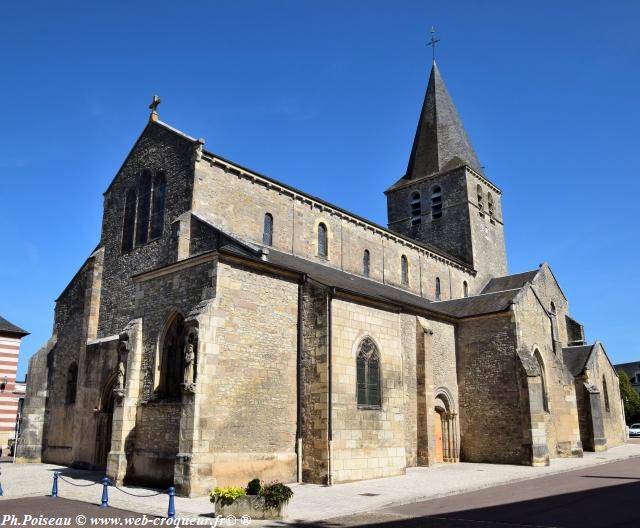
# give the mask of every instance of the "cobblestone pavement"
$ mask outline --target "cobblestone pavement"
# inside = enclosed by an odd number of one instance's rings
[[[430,468],[412,468],[403,476],[335,485],[331,487],[312,485],[292,485],[294,496],[289,505],[289,523],[318,521],[360,513],[370,512],[391,506],[418,502],[551,475],[640,456],[640,443],[629,443],[602,453],[586,453],[583,459],[554,459],[549,467],[538,468],[519,466],[463,463],[442,465]],[[0,501],[17,497],[40,496],[50,494],[53,471],[61,471],[64,478],[59,484],[59,497],[99,504],[101,493],[101,485],[81,487],[72,486],[68,482],[84,485],[92,483],[98,484],[103,476],[99,473],[72,469],[46,464],[0,464],[1,480],[6,495]],[[168,495],[147,496],[158,491],[144,488],[126,487],[124,491],[148,497],[134,497],[110,487],[110,505],[129,511],[162,516],[167,515]],[[207,497],[193,498],[176,497],[176,515],[186,517],[211,515],[213,508]]]

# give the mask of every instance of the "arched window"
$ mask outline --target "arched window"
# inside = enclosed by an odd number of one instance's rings
[[[272,245],[273,241],[273,216],[269,213],[264,214],[263,229],[263,244],[268,245]]]
[[[414,192],[411,196],[410,206],[411,212],[411,225],[417,225],[421,223],[421,217],[422,213],[421,204],[421,197],[419,192]]]
[[[431,210],[432,218],[436,219],[442,217],[442,194],[440,185],[433,188],[431,196]]]
[[[488,212],[491,219],[493,219],[494,213],[494,203],[492,195],[489,191],[487,194]]]
[[[370,254],[369,250],[365,249],[363,255],[363,274],[366,278],[370,276]]]
[[[439,277],[436,277],[435,282],[435,297],[436,301],[440,301],[441,299],[441,282]]]
[[[608,412],[610,412],[610,405],[608,392],[606,379],[604,375],[603,376],[602,382],[603,386],[603,395],[604,399],[605,409]]]
[[[534,354],[536,360],[538,364],[540,372],[541,386],[541,404],[544,411],[547,412],[549,411],[547,389],[546,378],[546,374],[544,364],[541,355],[537,349]]]
[[[357,403],[360,406],[373,407],[381,407],[381,386],[380,357],[379,352],[374,342],[368,336],[362,339],[358,348],[356,361],[357,365]]]
[[[318,256],[326,258],[328,257],[328,238],[327,227],[323,222],[318,225],[317,237],[318,235]]]
[[[463,293],[464,297],[468,297],[469,295],[468,283],[465,281],[463,281]]]
[[[401,259],[401,281],[402,285],[408,286],[409,284],[409,278],[408,261],[406,256],[402,254]]]
[[[555,315],[556,313],[556,307],[553,301],[550,304],[550,310],[551,314]]]
[[[150,236],[151,240],[158,238],[162,235],[164,223],[165,196],[166,192],[166,179],[164,173],[159,172],[156,176],[153,182],[152,198],[151,203]]]
[[[163,337],[161,344],[161,359],[160,372],[159,395],[166,398],[174,399],[180,396],[180,383],[181,385],[184,366],[184,348],[185,344],[184,327],[184,319],[180,314],[176,314],[167,328]]]
[[[123,253],[129,251],[133,248],[135,231],[136,207],[136,190],[132,188],[127,191],[125,200],[124,217],[123,221],[122,240],[121,248]]]
[[[152,181],[151,180],[151,173],[145,169],[141,175],[139,183],[136,237],[136,245],[140,245],[144,244],[148,241],[150,212],[151,194]]]
[[[67,372],[66,387],[65,404],[74,404],[76,400],[77,387],[78,369],[77,363],[73,362],[69,367]]]
[[[484,214],[484,200],[483,191],[481,185],[477,185],[477,201],[480,214]]]

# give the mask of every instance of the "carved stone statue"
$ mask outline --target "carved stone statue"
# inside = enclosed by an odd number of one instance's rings
[[[126,373],[126,361],[128,353],[128,336],[121,337],[121,339],[118,343],[117,349],[118,355],[118,361],[116,375],[117,375],[116,384],[114,391],[115,395],[119,398],[124,397],[124,392]]]
[[[187,392],[195,392],[196,363],[197,359],[196,355],[197,349],[197,341],[198,337],[197,332],[197,328],[194,327],[189,330],[188,336],[184,351],[184,366],[182,387]]]

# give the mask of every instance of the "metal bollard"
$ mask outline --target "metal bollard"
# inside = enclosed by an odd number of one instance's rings
[[[169,496],[169,502],[167,516],[169,518],[175,518],[176,513],[175,508],[175,504],[174,500],[175,494],[175,487],[169,487],[167,492]]]
[[[58,481],[59,473],[54,471],[53,476],[53,482],[51,494],[52,497],[58,497]]]
[[[102,481],[103,483],[103,488],[101,500],[101,506],[99,507],[104,507],[102,508],[108,507],[108,487],[110,482],[108,478],[104,477]]]

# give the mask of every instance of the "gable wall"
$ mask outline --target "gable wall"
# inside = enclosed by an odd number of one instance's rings
[[[102,337],[120,332],[133,317],[134,305],[134,287],[130,276],[177,261],[178,226],[175,222],[178,216],[190,209],[192,188],[194,147],[192,143],[158,125],[150,124],[144,132],[115,178],[105,195],[101,240],[105,250],[103,289],[98,333]],[[139,177],[143,169],[165,172],[167,184],[165,199],[164,226],[161,237],[126,253],[121,250],[126,191],[133,186],[137,186]]]
[[[554,351],[550,318],[529,287],[514,308],[517,320],[518,342],[519,349],[533,356],[536,350],[540,352],[545,368],[549,412],[544,414],[549,456],[570,456],[580,443],[580,437],[574,379],[563,363],[562,357],[558,357]]]
[[[602,348],[600,345],[596,345],[596,351],[587,365],[588,371],[588,381],[595,385],[600,391],[601,407],[605,435],[608,448],[624,443],[626,435],[622,404],[617,373],[611,365]],[[606,379],[609,402],[609,411],[606,410],[604,396],[603,377]]]

